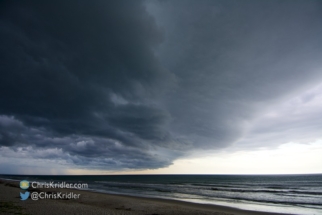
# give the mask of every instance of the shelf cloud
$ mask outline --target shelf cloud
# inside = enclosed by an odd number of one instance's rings
[[[58,1],[53,2],[35,1],[1,1],[0,14],[0,154],[4,158],[13,160],[17,157],[29,160],[53,160],[68,166],[102,170],[153,169],[169,166],[175,160],[198,150],[222,150],[234,145],[241,149],[250,150],[257,147],[273,147],[291,141],[303,142],[321,138],[322,123],[318,121],[322,78],[322,5],[320,1],[110,1]]]

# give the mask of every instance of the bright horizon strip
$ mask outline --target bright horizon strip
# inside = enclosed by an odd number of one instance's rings
[[[78,175],[79,174],[120,174],[124,175],[129,174],[317,174],[322,172],[322,160],[321,156],[322,152],[322,140],[319,140],[309,144],[290,143],[284,144],[275,149],[260,149],[252,151],[223,152],[219,153],[209,154],[203,157],[180,159],[174,162],[171,166],[154,170],[122,171],[109,172],[103,171],[90,171],[73,169],[68,170],[68,174]]]

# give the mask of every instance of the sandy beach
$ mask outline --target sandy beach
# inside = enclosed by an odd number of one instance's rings
[[[121,215],[177,215],[175,214],[182,215],[186,214],[197,215],[262,215],[274,214],[277,215],[277,213],[260,212],[241,210],[228,207],[202,204],[190,203],[174,200],[169,200],[153,198],[134,197],[130,196],[106,194],[93,192],[68,189],[28,189],[29,192],[41,192],[54,193],[59,192],[79,194],[80,199],[51,199],[31,200],[30,198],[25,201],[20,200],[20,192],[22,191],[19,187],[19,183],[10,181],[0,180],[0,214],[18,214],[22,215],[55,214],[90,214]]]

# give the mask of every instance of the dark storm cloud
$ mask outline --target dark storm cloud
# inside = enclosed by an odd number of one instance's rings
[[[321,3],[317,1],[149,1],[56,1],[52,2],[38,1],[2,1],[0,9],[0,72],[0,144],[13,150],[26,150],[30,156],[35,158],[64,160],[70,164],[101,169],[155,168],[168,166],[175,159],[194,149],[220,149],[230,145],[242,137],[251,122],[271,105],[279,102],[322,80],[321,65],[322,48]]]
[[[1,3],[1,49],[0,110],[1,114],[15,117],[20,123],[24,122],[25,126],[43,127],[47,132],[42,138],[47,136],[60,138],[73,135],[80,139],[82,134],[94,138],[106,138],[101,140],[95,140],[96,148],[87,148],[80,152],[67,146],[76,140],[71,139],[64,142],[54,144],[49,141],[40,141],[34,134],[28,139],[19,132],[8,127],[1,132],[1,144],[7,146],[21,144],[27,145],[34,141],[35,147],[45,145],[49,147],[55,145],[73,154],[90,157],[113,157],[128,153],[128,159],[139,157],[143,161],[147,161],[146,165],[141,164],[137,167],[160,166],[164,166],[163,161],[158,161],[159,165],[153,164],[152,157],[147,157],[148,146],[145,140],[157,139],[162,140],[166,134],[163,124],[170,118],[165,111],[157,107],[150,102],[151,98],[157,97],[162,94],[163,89],[170,85],[173,79],[170,73],[164,70],[153,54],[153,48],[162,41],[162,35],[155,26],[153,18],[148,14],[141,1],[97,1],[93,2],[79,1],[65,1],[45,2],[41,1],[23,2],[6,1]],[[127,146],[137,146],[136,151],[130,151],[126,148],[114,152],[109,145],[113,141],[118,141]],[[113,100],[113,96],[125,100],[129,105],[120,105]],[[28,135],[28,128],[23,131]],[[131,162],[131,166],[135,166],[135,162]]]

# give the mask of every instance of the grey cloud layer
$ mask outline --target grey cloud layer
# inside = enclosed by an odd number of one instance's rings
[[[320,38],[322,34],[321,15],[321,3],[317,1],[309,1],[305,3],[301,1],[202,1],[164,1],[157,4],[149,4],[149,10],[156,14],[158,25],[170,29],[165,33],[166,41],[162,45],[159,51],[160,58],[164,65],[177,75],[178,84],[177,91],[173,93],[169,103],[169,110],[176,117],[171,129],[185,136],[189,135],[189,139],[196,139],[196,147],[224,146],[238,140],[249,122],[275,103],[280,102],[322,81],[321,65],[322,45]]]
[[[44,156],[51,159],[64,160],[77,165],[101,169],[156,168],[168,166],[175,159],[194,149],[218,149],[226,147],[237,141],[246,129],[248,123],[273,104],[281,101],[322,80],[321,68],[322,44],[321,3],[317,1],[242,1],[116,1],[66,1],[44,2],[2,1],[0,9],[1,46],[0,55],[0,127],[0,144],[11,149],[28,146],[35,150],[59,148],[59,152]]]
[[[113,170],[127,168],[157,168],[161,166],[166,166],[171,163],[171,159],[168,159],[169,156],[160,156],[160,153],[156,152],[153,154],[148,152],[148,148],[144,148],[142,143],[139,147],[133,147],[125,145],[121,142],[114,139],[95,137],[96,136],[75,135],[71,135],[60,137],[46,130],[28,127],[12,117],[0,116],[0,130],[1,128],[0,139],[3,147],[11,149],[19,148],[15,156],[18,158],[25,158],[26,153],[30,158],[37,159],[45,159],[61,161],[65,161],[68,165],[75,164],[88,168],[91,167],[93,168]],[[2,150],[2,157],[13,157],[15,153],[4,153],[9,150]]]

